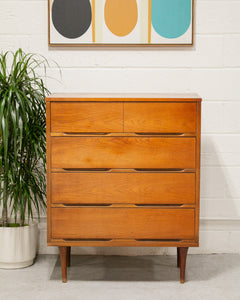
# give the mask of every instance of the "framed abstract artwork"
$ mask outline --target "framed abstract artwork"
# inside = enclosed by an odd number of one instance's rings
[[[64,46],[71,45],[76,46],[105,45],[147,45],[151,46],[166,45],[193,45],[193,32],[194,0],[48,0],[48,10],[49,14],[48,18],[49,24],[48,28],[49,40],[49,45],[54,46]]]

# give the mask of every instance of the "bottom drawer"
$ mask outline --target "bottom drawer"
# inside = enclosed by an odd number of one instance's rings
[[[52,238],[59,239],[140,239],[145,239],[149,240],[156,239],[194,239],[194,209],[190,208],[140,208],[127,208],[95,207],[93,208],[85,207],[79,208],[52,208]]]

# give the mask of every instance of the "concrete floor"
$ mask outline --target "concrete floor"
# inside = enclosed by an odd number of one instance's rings
[[[109,256],[72,256],[72,265],[69,270],[68,275],[68,283],[63,284],[61,281],[61,270],[59,258],[55,255],[40,255],[33,266],[19,270],[0,270],[0,300],[15,300],[55,299],[59,300],[64,299],[98,300],[102,299],[107,300],[138,300],[147,299],[151,300],[160,299],[188,299],[195,300],[199,299],[204,300],[208,299],[225,300],[240,300],[240,255],[224,254],[218,255],[189,255],[187,262],[186,284],[179,284],[179,271],[176,266],[176,256],[143,256],[131,257]]]

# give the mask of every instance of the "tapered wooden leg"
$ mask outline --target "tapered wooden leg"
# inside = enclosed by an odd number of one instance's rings
[[[177,266],[179,269],[180,265],[180,253],[179,249],[181,248],[177,247]]]
[[[188,247],[180,247],[179,250],[179,255],[180,271],[180,282],[183,283],[185,282],[185,273],[186,261],[188,249]]]
[[[70,267],[71,261],[71,247],[67,247],[67,266]]]
[[[68,250],[67,252],[67,247],[63,246],[60,246],[59,249],[60,257],[61,261],[62,275],[62,282],[67,282],[67,254]]]

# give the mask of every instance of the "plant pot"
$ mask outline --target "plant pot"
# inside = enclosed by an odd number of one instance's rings
[[[0,268],[8,269],[23,268],[32,265],[34,260],[36,256],[38,240],[38,225],[35,221],[29,225],[22,227],[0,227]]]

